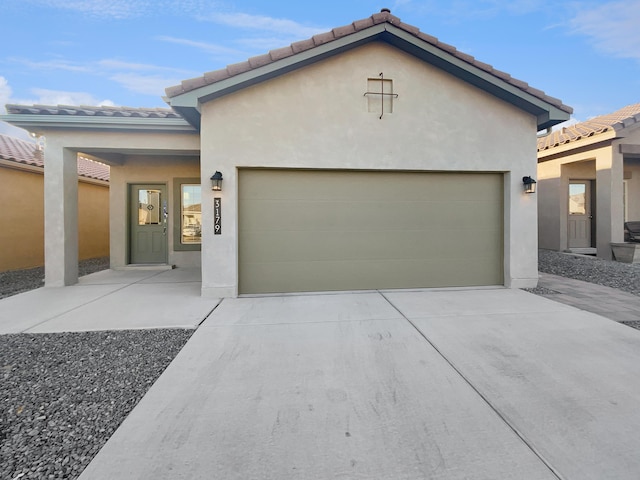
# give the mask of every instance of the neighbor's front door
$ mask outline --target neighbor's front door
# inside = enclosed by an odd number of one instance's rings
[[[569,193],[568,248],[587,248],[592,247],[591,242],[591,226],[592,220],[590,190],[590,181],[571,181],[569,187]]]
[[[168,211],[166,189],[165,185],[131,185],[130,197],[131,201],[130,214],[131,219],[130,232],[130,264],[159,264],[167,262],[167,251]]]

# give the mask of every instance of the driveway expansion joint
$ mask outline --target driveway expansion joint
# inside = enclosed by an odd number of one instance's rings
[[[382,291],[377,291],[389,304],[393,308],[406,320],[409,324],[462,379],[501,420],[525,445],[547,468],[558,480],[567,480],[544,456],[508,418],[505,414],[500,411],[490,400],[486,395],[481,392],[477,386],[473,384],[469,378],[438,348],[436,344],[423,333],[414,322],[403,313]]]

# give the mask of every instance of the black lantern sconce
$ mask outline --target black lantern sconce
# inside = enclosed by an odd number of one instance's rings
[[[221,172],[217,171],[211,176],[212,187],[212,191],[221,191],[221,186],[223,178]]]
[[[530,176],[526,176],[522,179],[524,187],[524,192],[528,194],[535,193],[536,191],[536,180],[534,179]]]

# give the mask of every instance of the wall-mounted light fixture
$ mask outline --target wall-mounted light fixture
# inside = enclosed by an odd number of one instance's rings
[[[522,179],[524,187],[524,192],[528,194],[537,192],[536,191],[536,180],[534,179],[530,176],[526,176]]]
[[[221,172],[217,171],[211,176],[212,187],[212,191],[221,191],[221,186],[223,178]]]

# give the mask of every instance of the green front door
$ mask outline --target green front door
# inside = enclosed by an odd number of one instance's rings
[[[131,221],[130,230],[130,264],[160,264],[167,263],[167,252],[168,210],[166,190],[165,185],[131,185],[130,197],[131,201],[130,214]]]

